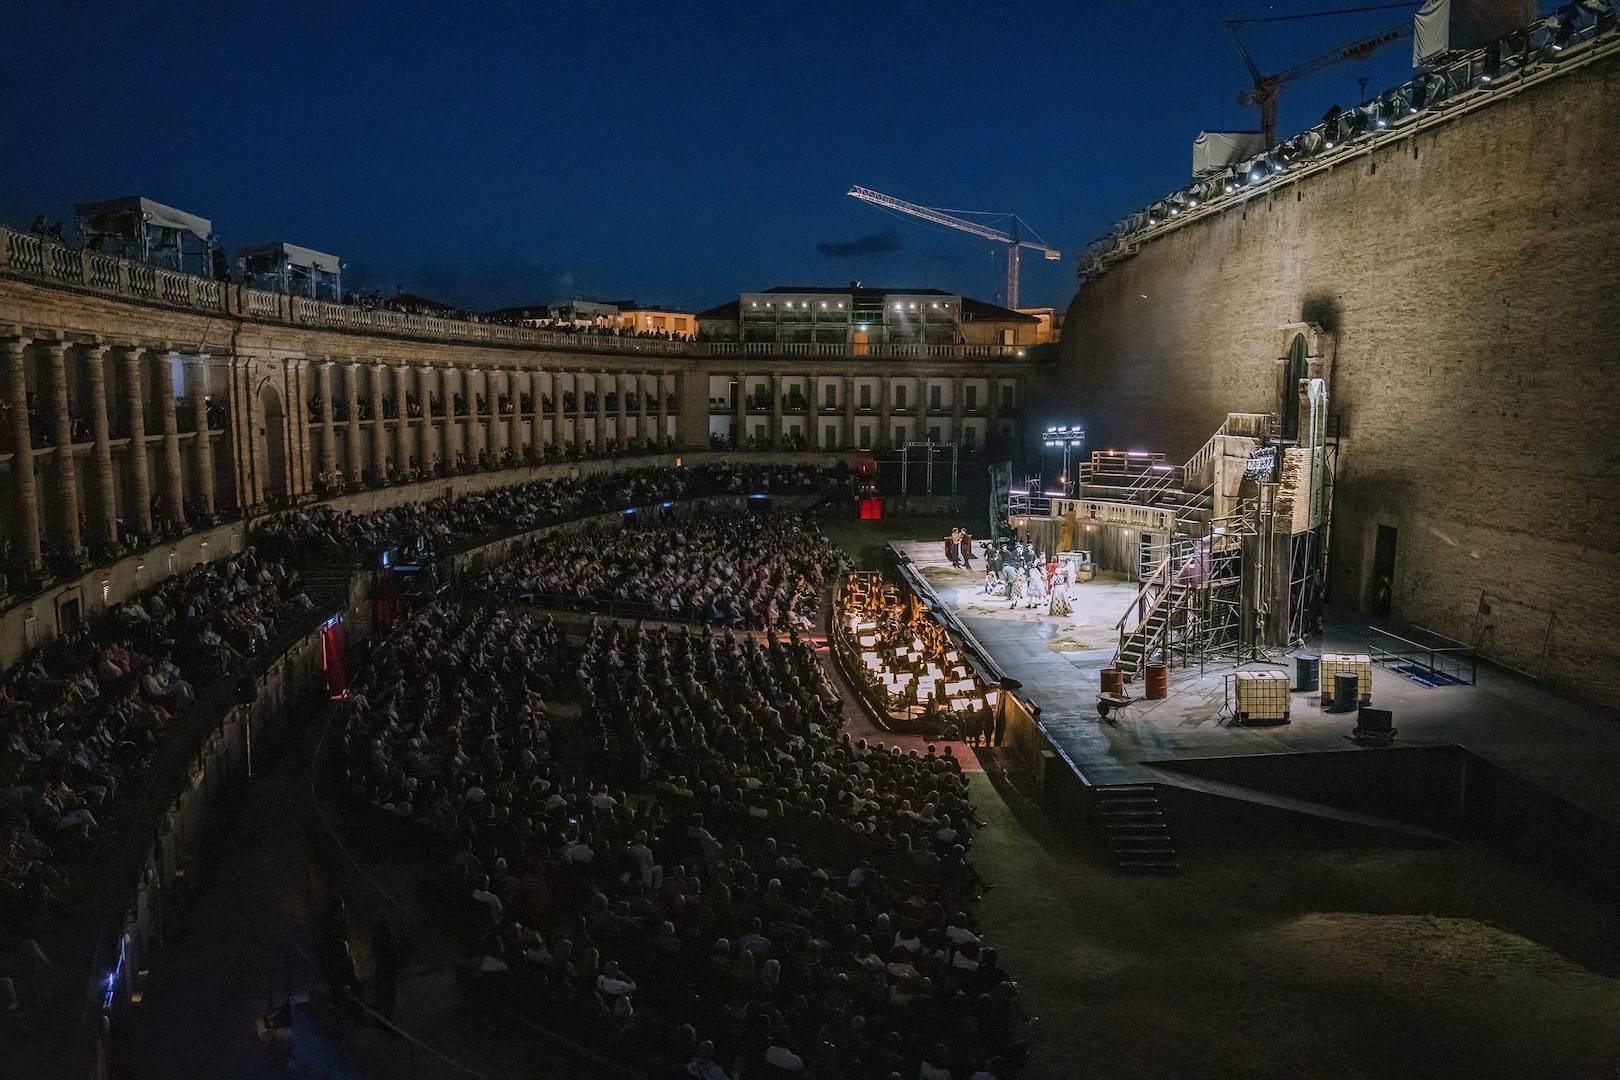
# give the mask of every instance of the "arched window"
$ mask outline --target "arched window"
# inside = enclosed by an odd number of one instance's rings
[[[1303,334],[1298,334],[1293,339],[1289,347],[1282,393],[1282,438],[1291,440],[1298,438],[1300,401],[1299,382],[1308,375],[1306,338]]]

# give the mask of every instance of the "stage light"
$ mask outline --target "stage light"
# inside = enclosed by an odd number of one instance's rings
[[[1561,51],[1572,41],[1575,33],[1574,16],[1574,5],[1568,5],[1560,10],[1548,20],[1548,26],[1553,32],[1551,43],[1551,49],[1556,52]]]
[[[1501,44],[1500,40],[1490,42],[1485,48],[1483,62],[1483,69],[1478,77],[1480,82],[1489,82],[1501,70]]]

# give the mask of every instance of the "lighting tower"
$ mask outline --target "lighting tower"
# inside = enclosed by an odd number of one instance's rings
[[[1076,491],[1075,480],[1071,473],[1071,454],[1083,446],[1085,437],[1084,429],[1080,425],[1048,427],[1044,434],[1044,444],[1046,448],[1062,449],[1062,470],[1060,481],[1065,497]]]
[[[921,206],[860,186],[853,186],[846,194],[867,203],[1004,244],[1007,248],[1007,287],[1006,300],[1008,308],[1017,308],[1019,299],[1019,266],[1021,250],[1026,248],[1042,254],[1047,261],[1061,260],[1061,252],[1049,246],[1036,235],[1034,241],[1024,238],[1024,233],[1035,234],[1016,214],[991,214],[969,211],[949,211]],[[991,218],[994,222],[1011,221],[1010,229],[1005,230],[965,219],[961,214],[972,214]]]

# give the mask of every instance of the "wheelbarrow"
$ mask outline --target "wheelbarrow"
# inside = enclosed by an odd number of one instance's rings
[[[1110,713],[1120,710],[1132,704],[1137,699],[1125,694],[1106,692],[1098,694],[1097,707],[1100,719],[1106,722],[1115,723],[1109,717]]]

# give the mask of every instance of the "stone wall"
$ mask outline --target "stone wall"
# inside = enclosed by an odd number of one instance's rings
[[[1342,440],[1331,554],[1333,603],[1365,610],[1372,592],[1371,565],[1379,525],[1398,529],[1392,616],[1480,645],[1490,657],[1606,702],[1620,701],[1620,653],[1609,630],[1620,600],[1615,522],[1620,510],[1620,325],[1607,310],[1620,286],[1620,227],[1611,172],[1620,158],[1620,62],[1612,56],[1380,141],[1369,150],[1145,242],[1141,250],[1086,282],[1069,308],[1048,416],[1029,415],[1030,425],[1080,419],[1094,448],[1160,450],[1179,460],[1199,448],[1230,411],[1281,412],[1283,326],[1314,322],[1334,336],[1330,402]]]

